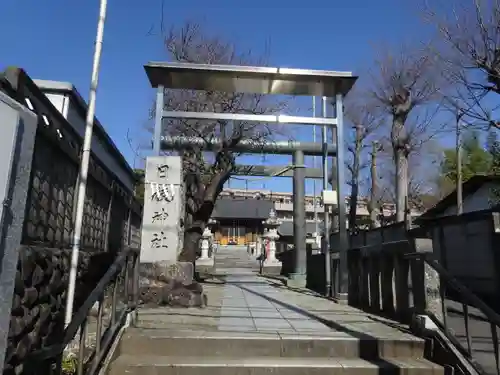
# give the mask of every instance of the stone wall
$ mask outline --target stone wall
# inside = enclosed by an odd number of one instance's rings
[[[50,248],[28,247],[23,247],[20,251],[15,282],[15,287],[12,304],[12,311],[8,337],[8,344],[5,360],[4,375],[24,373],[23,363],[29,354],[41,348],[61,342],[64,325],[65,298],[70,266],[70,251]],[[80,252],[80,260],[78,269],[75,300],[76,312],[100,279],[112,263],[115,257],[113,253],[98,253]]]

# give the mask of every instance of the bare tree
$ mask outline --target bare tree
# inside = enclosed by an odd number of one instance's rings
[[[410,153],[435,136],[434,121],[439,105],[434,102],[437,98],[440,87],[440,79],[433,56],[426,49],[410,50],[402,48],[394,54],[386,53],[376,61],[376,69],[373,75],[373,84],[372,95],[379,107],[389,119],[390,127],[390,136],[388,140],[392,151],[392,157],[395,163],[396,221],[403,221],[405,217],[405,209],[409,194],[409,157]]]
[[[186,198],[184,247],[180,255],[180,260],[194,262],[198,249],[198,244],[204,229],[213,211],[216,200],[235,167],[235,161],[238,156],[233,150],[243,138],[261,142],[271,139],[278,133],[276,128],[271,129],[265,124],[243,122],[183,120],[173,119],[166,124],[165,130],[171,135],[178,135],[198,137],[204,140],[207,146],[217,141],[217,146],[212,148],[207,152],[198,147],[193,146],[181,152],[185,176],[184,181]],[[250,53],[240,53],[232,43],[217,35],[211,35],[199,23],[187,22],[181,27],[173,27],[165,39],[165,47],[171,59],[181,62],[212,64],[256,65],[265,65],[265,59],[254,59]],[[171,110],[264,114],[280,111],[285,104],[267,100],[261,95],[207,91],[181,90],[165,90],[165,105]]]
[[[346,104],[345,115],[352,126],[351,138],[346,141],[346,148],[350,156],[347,161],[347,168],[351,177],[349,183],[351,190],[349,204],[349,211],[348,220],[350,229],[356,229],[357,206],[360,189],[361,172],[369,165],[365,157],[367,148],[369,147],[368,140],[374,133],[381,124],[380,117],[377,117],[373,106],[371,106],[369,101],[363,99],[362,93],[354,93],[349,96]]]
[[[500,124],[492,115],[498,106],[491,107],[491,101],[487,102],[487,97],[493,94],[500,94],[500,27],[500,0],[468,0],[456,2],[451,10],[449,1],[442,3],[433,0],[432,6],[426,5],[426,15],[431,24],[436,26],[443,42],[434,49],[435,54],[443,64],[442,74],[453,84],[445,94],[448,106],[452,107],[452,112],[460,111],[464,117],[465,122],[474,122],[479,120],[484,125],[500,128]]]
[[[439,173],[439,168],[442,151],[437,142],[427,136],[426,141],[416,145],[410,145],[410,151],[408,155],[408,193],[407,198],[408,210],[414,209],[421,211],[428,208],[430,199],[435,193],[437,187],[436,174]],[[393,182],[397,178],[393,154],[390,143],[388,142],[379,149],[380,153],[380,157],[383,161],[380,170],[378,170],[380,183],[378,187],[380,191],[377,195],[378,199],[393,202],[397,201],[395,186]],[[433,132],[439,130],[429,129],[429,132]]]

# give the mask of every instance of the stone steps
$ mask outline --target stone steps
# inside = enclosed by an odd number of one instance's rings
[[[403,357],[422,358],[424,353],[424,342],[419,340],[380,339],[374,340],[360,339],[344,333],[335,332],[330,335],[326,332],[320,335],[316,332],[309,334],[263,332],[233,332],[215,331],[209,332],[180,330],[176,331],[161,329],[152,330],[140,329],[128,329],[120,345],[120,353],[127,355],[143,355],[180,357],[186,354],[186,347],[191,352],[203,357],[235,357],[242,356],[261,357],[314,358],[327,357],[360,358],[371,359]]]
[[[381,322],[371,320],[366,314],[355,309],[294,291],[275,287],[265,279],[257,277],[250,267],[253,261],[244,250],[231,251],[226,249],[216,255],[216,265],[227,274],[224,284],[206,284],[209,304],[206,309],[157,309],[139,312],[139,328],[128,328],[122,338],[115,354],[115,358],[108,368],[108,375],[241,375],[300,375],[330,375],[334,374],[357,375],[444,375],[443,368],[424,359],[424,341]],[[323,318],[328,312],[334,315]],[[327,319],[332,324],[326,325]]]
[[[422,340],[411,340],[394,338],[386,339],[360,339],[345,333],[320,334],[316,332],[309,334],[286,333],[236,332],[157,329],[153,330],[134,328],[125,333],[118,348],[118,355],[108,369],[108,375],[120,375],[126,373],[132,375],[154,374],[159,375],[185,375],[231,374],[262,375],[271,373],[284,375],[309,374],[328,375],[333,374],[377,374],[440,375],[445,373],[441,367],[423,359],[424,345]]]
[[[338,358],[295,358],[273,357],[252,357],[248,356],[236,358],[228,357],[206,357],[198,356],[194,357],[148,356],[122,355],[111,366],[109,375],[121,375],[125,373],[132,375],[154,374],[159,375],[204,375],[208,374],[227,375],[243,374],[248,375],[266,375],[271,374],[295,375],[299,374],[318,375],[346,374],[353,375],[363,374],[378,375],[382,374],[393,375],[404,373],[406,375],[434,375],[443,374],[442,368],[423,359],[388,359],[373,361],[360,359]]]
[[[260,269],[260,265],[256,258],[247,253],[246,249],[234,248],[229,248],[225,248],[219,249],[215,256],[215,269],[218,274],[220,270],[239,269],[248,269],[257,271]]]

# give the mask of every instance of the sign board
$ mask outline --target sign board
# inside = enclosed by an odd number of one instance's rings
[[[182,234],[181,219],[184,199],[182,185],[183,180],[181,158],[177,156],[163,156],[159,157],[148,157],[146,161],[145,188],[145,198],[143,214],[141,248],[141,253],[140,257],[141,263],[162,262],[176,262],[182,243]]]

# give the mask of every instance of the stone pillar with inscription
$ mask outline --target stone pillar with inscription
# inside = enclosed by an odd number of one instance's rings
[[[183,221],[185,200],[183,187],[182,160],[177,156],[156,156],[147,158],[144,192],[144,211],[142,225],[141,256],[141,276],[140,285],[144,300],[149,300],[144,295],[158,296],[163,301],[156,301],[166,305],[176,299],[175,290],[185,293],[184,287],[194,283],[194,271],[192,263],[178,262],[178,257],[182,249],[184,234]],[[182,301],[181,305],[189,306],[200,305],[191,301]],[[198,294],[202,293],[201,289]]]
[[[181,186],[183,180],[181,164],[181,158],[176,156],[162,156],[158,157],[148,157],[146,164],[145,187],[145,197],[142,227],[141,256],[141,263],[159,262],[176,263],[182,244],[181,208],[184,203]]]

